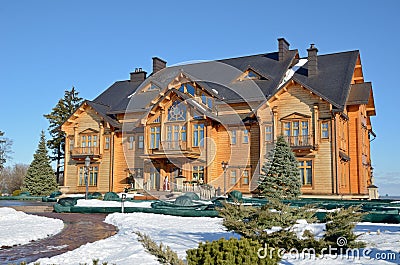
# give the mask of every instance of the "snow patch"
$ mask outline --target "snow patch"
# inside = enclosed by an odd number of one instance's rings
[[[64,224],[62,220],[39,216],[26,214],[26,213],[10,208],[0,208],[0,246],[9,246],[27,244],[31,241],[35,241],[59,233],[64,228]]]

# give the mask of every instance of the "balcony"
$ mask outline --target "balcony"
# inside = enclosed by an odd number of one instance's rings
[[[162,150],[167,151],[185,151],[187,148],[187,143],[188,142],[179,140],[180,141],[163,141],[161,142]]]
[[[161,141],[159,148],[151,149],[150,147],[148,150],[148,155],[152,158],[177,158],[181,157],[198,158],[200,155],[200,149],[198,148],[190,148],[187,143],[187,141],[183,141],[179,140],[180,141]]]
[[[289,142],[290,147],[293,149],[304,149],[313,148],[312,135],[301,135],[297,136],[284,136],[285,139],[288,144]]]
[[[75,159],[80,159],[85,157],[88,156],[95,158],[100,156],[100,151],[99,147],[74,147],[71,151],[71,157]]]

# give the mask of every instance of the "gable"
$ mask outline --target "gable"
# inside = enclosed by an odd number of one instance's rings
[[[304,114],[296,112],[294,112],[290,114],[281,118],[280,120],[284,120],[301,119],[308,119],[312,117],[309,115]]]

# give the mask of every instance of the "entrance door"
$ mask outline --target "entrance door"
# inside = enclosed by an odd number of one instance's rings
[[[151,168],[150,171],[150,189],[155,190],[160,190],[160,169],[158,168]]]

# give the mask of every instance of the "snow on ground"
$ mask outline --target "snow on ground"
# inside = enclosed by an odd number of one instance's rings
[[[77,249],[49,259],[40,259],[41,264],[73,264],[86,263],[91,264],[92,259],[98,259],[102,262],[106,261],[110,264],[159,264],[153,256],[147,253],[137,240],[136,231],[147,234],[155,241],[169,246],[178,253],[179,257],[185,257],[185,250],[197,247],[199,242],[216,240],[222,237],[228,238],[236,235],[226,231],[222,224],[222,219],[203,217],[181,217],[142,213],[136,213],[124,214],[116,213],[107,216],[106,222],[117,226],[119,230],[118,234],[109,238],[82,246]],[[315,256],[303,258],[294,256],[284,255],[281,264],[286,265],[292,264],[297,265],[322,264],[332,265],[345,264],[400,264],[400,225],[367,223],[359,223],[355,229],[356,233],[361,234],[360,239],[367,243],[368,253],[363,257],[363,249],[359,250],[361,258],[356,258],[344,256]],[[300,220],[295,226],[295,232],[300,236],[305,229],[311,229],[319,238],[323,235],[324,224],[307,224],[304,220]],[[377,253],[385,254],[397,252],[394,260],[386,256],[386,261],[377,259]]]
[[[79,199],[76,206],[93,207],[121,207],[121,202],[115,201],[103,201],[95,199],[90,200],[80,199]],[[125,201],[124,203],[124,207],[134,207],[151,208],[151,201],[147,201],[135,202]]]
[[[51,235],[57,234],[63,229],[64,225],[62,221],[58,219],[56,219],[38,216],[25,214],[24,212],[13,210],[15,209],[3,207],[5,208],[0,208],[0,246],[11,246],[15,245],[26,244],[33,240],[43,239]]]
[[[228,238],[236,235],[227,231],[222,225],[222,219],[218,218],[200,217],[182,217],[142,213],[135,213],[125,214],[115,213],[107,216],[106,222],[117,226],[119,230],[118,234],[106,239],[84,245],[77,249],[51,258],[37,260],[42,264],[75,264],[86,263],[91,264],[92,259],[99,259],[100,263],[106,261],[110,264],[142,264],[146,265],[155,264],[159,264],[156,258],[146,252],[137,238],[136,231],[149,235],[155,242],[166,244],[176,251],[180,257],[185,257],[187,249],[196,248],[199,242],[212,241],[223,237]]]

